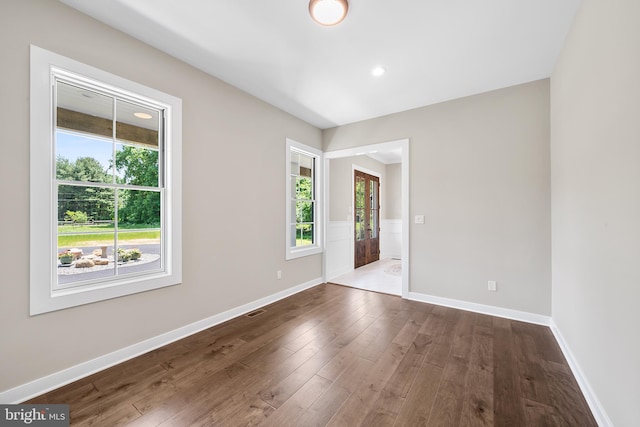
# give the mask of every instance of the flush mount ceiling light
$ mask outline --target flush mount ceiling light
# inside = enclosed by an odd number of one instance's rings
[[[346,17],[348,9],[348,4],[347,0],[310,0],[309,5],[309,13],[314,20],[321,25],[326,26],[332,26],[338,24]]]
[[[137,112],[133,115],[141,119],[151,119],[152,117],[153,116],[147,113],[139,112]]]

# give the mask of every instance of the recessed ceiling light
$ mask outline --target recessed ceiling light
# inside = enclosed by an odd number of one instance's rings
[[[309,12],[312,18],[318,23],[324,26],[332,26],[341,22],[346,16],[348,9],[348,4],[347,0],[310,0],[309,5]]]
[[[147,113],[139,112],[137,112],[133,115],[141,119],[151,119],[152,117],[153,116]]]
[[[376,77],[379,77],[385,74],[386,70],[386,68],[382,66],[377,66],[372,69],[371,74]]]

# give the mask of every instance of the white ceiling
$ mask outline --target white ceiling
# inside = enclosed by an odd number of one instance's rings
[[[370,151],[364,154],[370,157],[379,162],[387,165],[390,164],[401,163],[402,159],[402,148],[396,148],[394,149],[390,149],[383,151]]]
[[[336,27],[321,27],[308,16],[308,0],[59,0],[233,85],[322,129],[549,77],[580,0],[350,0],[348,17]],[[376,64],[386,67],[387,73],[381,77],[375,78],[369,73]]]

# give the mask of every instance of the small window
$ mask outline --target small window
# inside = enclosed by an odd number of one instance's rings
[[[180,186],[180,100],[159,92],[32,46],[31,149],[31,207],[31,313],[36,314],[179,283],[181,279],[180,256]]]
[[[320,206],[320,190],[321,152],[315,149],[287,139],[287,169],[286,173],[287,187],[286,252],[286,260],[322,252],[319,215],[321,211]]]

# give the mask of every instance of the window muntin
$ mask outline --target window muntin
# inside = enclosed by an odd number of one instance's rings
[[[182,282],[181,205],[181,132],[181,99],[31,45],[30,112],[30,315],[38,314],[178,284]],[[112,257],[115,262],[93,269],[93,276],[61,277],[85,273],[82,269],[65,268],[65,274],[57,274],[62,260],[73,262],[66,254],[60,258],[56,256],[59,249],[75,249],[78,241],[86,241],[89,236],[95,245],[98,258]],[[138,258],[138,254],[118,254],[117,249],[140,243],[153,244],[159,242],[160,251],[151,262],[128,263],[124,268],[117,260]],[[134,213],[124,202],[127,198],[139,199],[147,214]],[[132,149],[143,159],[142,164],[126,160]],[[57,155],[72,152],[73,156],[58,161]],[[143,227],[138,227],[141,221],[132,222],[131,218],[145,218]],[[156,159],[157,165],[149,167]]]
[[[322,251],[320,243],[320,223],[319,219],[320,209],[320,169],[321,153],[317,150],[291,140],[287,140],[287,259],[318,253]]]

